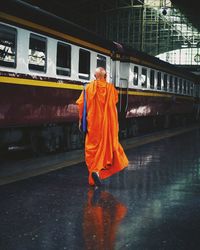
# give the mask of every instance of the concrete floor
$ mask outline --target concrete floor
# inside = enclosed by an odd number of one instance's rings
[[[199,234],[200,222],[200,133],[198,129],[191,132],[144,145],[126,151],[130,164],[125,170],[104,181],[103,187],[99,189],[89,188],[87,181],[87,170],[85,164],[79,164],[25,180],[1,186],[0,191],[0,250],[38,250],[42,249],[57,250],[63,249],[72,250],[80,250],[84,249],[99,250],[125,249],[136,250],[193,250],[200,249],[200,239]]]

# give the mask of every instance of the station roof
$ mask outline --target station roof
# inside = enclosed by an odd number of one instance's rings
[[[175,6],[181,10],[193,25],[194,26],[200,31],[200,24],[199,7],[199,1],[195,0],[171,0],[171,1]]]
[[[141,3],[144,1],[142,0],[103,0],[99,1],[91,0],[50,0],[52,1],[46,0],[24,0],[24,1],[32,4],[42,8],[53,13],[75,22],[80,23],[84,20],[86,21],[83,23],[92,22],[95,16],[99,11],[103,11],[107,10],[114,8],[116,4],[116,1],[121,2],[131,2],[135,3],[136,2]],[[196,0],[171,0],[172,3],[178,8],[187,16],[189,21],[200,31],[199,5],[199,2]]]

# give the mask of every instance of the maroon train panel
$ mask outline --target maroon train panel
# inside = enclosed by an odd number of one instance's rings
[[[75,101],[80,94],[80,90],[76,90],[36,86],[21,85],[9,84],[0,84],[0,127],[17,126],[25,126],[41,124],[50,123],[78,121],[78,110]]]
[[[35,86],[11,84],[0,84],[0,127],[23,126],[28,126],[52,123],[62,123],[78,121],[78,112],[77,105],[74,103],[80,94],[80,90]],[[170,98],[168,97],[133,95],[128,95],[128,105],[126,115],[127,118],[146,116],[153,116],[158,115],[192,113],[193,111],[193,102],[191,99],[183,98],[173,95]],[[122,108],[124,111],[127,101],[125,95],[123,95]]]
[[[147,96],[144,96],[130,95],[128,101],[128,105],[126,117],[129,118],[134,117],[149,116],[179,114],[188,113],[192,113],[194,107],[193,102],[191,99],[183,98],[173,95],[170,97]]]

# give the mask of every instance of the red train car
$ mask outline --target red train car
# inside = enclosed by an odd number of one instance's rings
[[[199,85],[195,76],[181,71],[174,66],[142,53],[110,41],[108,41],[56,16],[22,1],[16,0],[8,2],[4,0],[1,5],[0,20],[0,149],[7,149],[16,146],[31,146],[33,151],[54,151],[61,148],[68,150],[81,147],[83,143],[77,126],[78,112],[75,102],[80,94],[83,85],[93,79],[95,68],[100,66],[105,67],[108,73],[108,80],[113,83],[119,91],[119,105],[120,135],[129,136],[137,135],[140,131],[156,129],[163,127],[168,127],[173,124],[179,125],[193,119],[195,115],[195,98],[199,98]]]

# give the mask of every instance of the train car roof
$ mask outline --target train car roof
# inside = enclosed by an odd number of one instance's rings
[[[131,58],[133,58],[133,62],[135,57],[139,63],[140,61],[141,63],[141,65],[148,66],[151,64],[152,65],[157,66],[157,68],[164,69],[179,75],[185,76],[197,81],[198,79],[199,81],[199,77],[193,73],[182,69],[176,65],[166,62],[154,56],[152,56],[144,52],[139,51],[135,49],[128,47],[125,45],[116,43],[116,45],[118,48],[118,53],[121,55],[122,61],[131,61],[130,57]]]
[[[114,43],[108,40],[107,40],[88,30],[67,20],[33,5],[20,0],[1,0],[1,7],[0,12],[4,12],[8,14],[31,22],[40,25],[47,27],[52,29],[69,35],[91,43],[109,49],[111,52],[114,48]]]
[[[110,53],[115,51],[116,53],[120,54],[120,60],[125,61],[130,61],[130,58],[136,58],[139,63],[140,61],[142,65],[150,66],[148,65],[151,64],[159,68],[168,69],[169,71],[184,75],[193,79],[197,78],[195,74],[185,71],[176,66],[161,60],[144,52],[139,51],[122,44],[104,39],[103,37],[99,36],[92,32],[63,18],[57,16],[36,6],[32,5],[21,0],[1,0],[1,8],[0,12],[2,12],[31,22],[60,32],[80,39],[79,43],[80,41],[86,41],[92,44],[95,44],[110,51]],[[28,27],[24,24],[20,23],[20,26]]]

